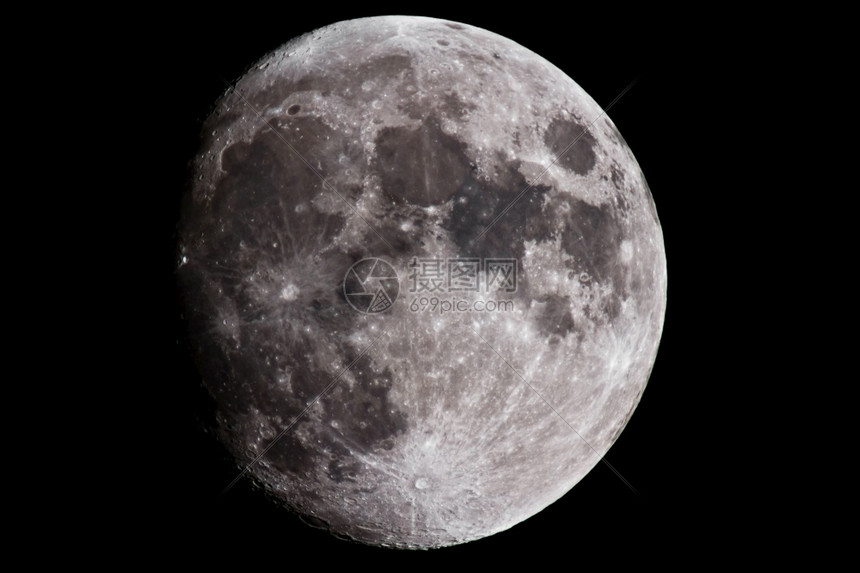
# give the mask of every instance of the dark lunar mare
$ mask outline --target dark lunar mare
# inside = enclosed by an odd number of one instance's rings
[[[306,414],[284,437],[267,436],[254,451],[232,453],[246,459],[269,447],[264,459],[278,470],[295,476],[298,484],[320,464],[327,465],[329,478],[335,482],[354,481],[360,467],[348,448],[367,453],[392,447],[391,438],[407,430],[407,418],[387,400],[393,377],[389,368],[375,369],[368,356],[358,356],[344,338],[354,327],[355,317],[345,312],[341,282],[344,270],[364,255],[359,249],[330,252],[334,238],[343,230],[344,218],[318,209],[314,202],[327,193],[318,177],[270,130],[262,130],[251,143],[232,143],[223,153],[223,172],[207,210],[185,215],[181,232],[185,249],[191,256],[178,273],[189,323],[203,380],[225,426],[215,430],[223,436],[232,435],[240,421],[254,418],[280,420],[285,428],[337,377],[337,371],[317,364],[318,333],[323,333],[343,356],[343,366],[352,364],[349,374],[357,384],[337,384],[319,401],[323,425]],[[298,299],[282,307],[266,303],[253,281],[267,283],[286,261],[303,285]],[[329,157],[331,135],[322,123],[310,118],[293,118],[290,125],[300,126],[311,143],[308,156]],[[336,432],[328,424],[332,419],[341,423]],[[313,325],[313,333],[303,332],[302,325]],[[277,292],[267,293],[277,302]],[[288,377],[289,391],[285,387],[284,377]],[[235,449],[246,445],[232,443]]]

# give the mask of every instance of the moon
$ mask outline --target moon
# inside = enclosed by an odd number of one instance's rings
[[[648,185],[626,142],[601,107],[558,68],[520,45],[491,32],[465,24],[430,18],[395,16],[344,21],[299,37],[261,59],[220,99],[204,125],[180,225],[177,274],[203,383],[212,403],[214,432],[236,460],[237,475],[261,486],[278,502],[334,534],[367,544],[403,548],[432,548],[464,543],[508,529],[558,500],[599,463],[629,420],[644,391],[658,348],[666,306],[666,259],[660,223]]]

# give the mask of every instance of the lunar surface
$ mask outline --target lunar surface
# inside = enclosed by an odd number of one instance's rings
[[[338,23],[296,39],[261,59],[224,95],[205,124],[180,227],[178,274],[204,385],[212,400],[216,434],[235,458],[238,471],[305,518],[338,534],[368,544],[407,548],[431,548],[467,542],[508,529],[559,499],[601,460],[629,420],[646,386],[662,330],[666,298],[666,264],[661,230],[650,191],[630,149],[603,110],[564,73],[526,48],[488,31],[449,21],[412,17],[378,17]]]

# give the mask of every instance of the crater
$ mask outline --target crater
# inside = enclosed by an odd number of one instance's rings
[[[550,124],[544,135],[544,141],[547,146],[556,157],[556,163],[562,167],[579,175],[585,175],[595,166],[596,156],[594,149],[596,141],[586,127],[573,119],[556,117]]]

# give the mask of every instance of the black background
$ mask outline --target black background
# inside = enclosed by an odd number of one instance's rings
[[[575,567],[579,564],[631,562],[648,557],[677,562],[691,551],[709,555],[755,542],[755,529],[772,505],[754,461],[756,444],[741,421],[749,408],[736,392],[743,386],[737,364],[746,363],[744,378],[755,379],[758,361],[748,362],[749,349],[730,320],[740,296],[733,291],[737,276],[750,272],[751,263],[739,257],[737,236],[751,223],[743,209],[725,207],[739,187],[725,167],[745,155],[748,143],[733,136],[750,90],[762,70],[746,61],[742,67],[732,51],[746,37],[743,29],[717,34],[692,17],[678,21],[660,13],[620,13],[620,7],[563,15],[548,7],[477,13],[441,8],[409,10],[406,6],[342,9],[320,4],[317,14],[302,14],[288,7],[279,11],[249,6],[230,13],[209,12],[189,18],[167,13],[154,19],[148,34],[135,42],[134,71],[123,90],[135,103],[132,113],[146,147],[136,171],[144,197],[135,219],[144,221],[146,269],[137,278],[147,291],[139,309],[148,316],[145,338],[137,346],[135,362],[142,389],[129,399],[128,437],[137,437],[135,451],[124,445],[119,462],[131,485],[116,493],[115,525],[139,556],[200,562],[293,563],[298,555],[314,564],[444,564],[475,560],[500,565],[519,555]],[[426,552],[386,550],[340,541],[280,510],[242,482],[222,497],[218,493],[235,477],[234,470],[217,445],[198,429],[196,375],[182,340],[180,308],[172,274],[176,261],[174,228],[189,161],[196,150],[199,127],[226,86],[263,55],[297,35],[345,18],[397,13],[440,17],[479,26],[518,42],[561,68],[604,108],[633,81],[637,82],[608,112],[633,151],[653,192],[664,234],[668,261],[668,309],[659,354],[641,403],[606,459],[639,493],[634,493],[602,463],[557,503],[506,532],[465,545]]]

